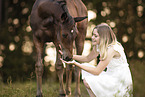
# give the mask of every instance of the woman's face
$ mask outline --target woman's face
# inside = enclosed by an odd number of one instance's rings
[[[97,31],[97,29],[94,29],[92,37],[92,45],[99,45],[100,41],[100,39],[99,35]]]

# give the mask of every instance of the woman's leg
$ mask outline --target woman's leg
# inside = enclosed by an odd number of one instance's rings
[[[83,82],[90,96],[91,97],[96,97],[92,91],[90,87],[84,78]]]

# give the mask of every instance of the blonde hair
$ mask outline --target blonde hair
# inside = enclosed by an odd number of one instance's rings
[[[105,23],[103,23],[98,25],[93,29],[97,29],[98,33],[100,37],[100,42],[98,48],[100,52],[100,59],[103,60],[107,57],[107,50],[109,46],[117,43],[117,40],[115,35],[113,31],[110,26]]]

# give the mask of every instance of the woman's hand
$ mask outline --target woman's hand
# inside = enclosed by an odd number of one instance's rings
[[[74,65],[75,64],[75,60],[71,61],[66,61],[61,58],[59,59],[64,63],[68,64],[69,65]]]
[[[76,60],[75,62],[75,60],[71,61],[66,61],[62,59],[64,58],[60,58],[60,59],[62,62],[65,68],[65,64],[71,65],[75,65]],[[59,52],[62,57],[63,55],[62,49],[60,44],[59,43],[59,48],[60,48]]]
[[[63,54],[62,49],[60,44],[59,43],[59,48],[60,48],[59,52],[62,57]]]

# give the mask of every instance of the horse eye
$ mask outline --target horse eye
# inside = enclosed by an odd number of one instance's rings
[[[62,35],[65,39],[68,35],[69,34],[62,34]]]
[[[73,31],[75,30],[71,30],[71,33],[75,32]]]

